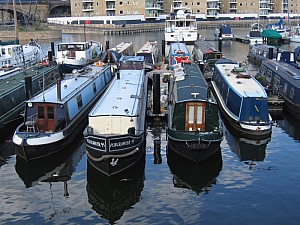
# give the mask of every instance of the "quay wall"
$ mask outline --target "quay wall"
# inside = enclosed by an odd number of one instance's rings
[[[32,39],[45,40],[57,39],[61,39],[62,37],[62,30],[60,29],[52,29],[50,30],[31,31],[19,31],[18,34],[20,42],[25,41]],[[7,39],[13,39],[15,35],[15,32],[13,31],[6,31],[1,30],[0,36],[0,40],[4,41]]]

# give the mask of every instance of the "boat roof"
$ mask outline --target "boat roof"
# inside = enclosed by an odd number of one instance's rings
[[[88,41],[81,42],[83,41],[80,42],[78,41],[79,42],[75,42],[71,41],[73,42],[63,42],[58,44],[58,45],[71,44],[82,44],[91,43]]]
[[[255,78],[251,75],[249,73],[245,68],[239,66],[239,63],[233,61],[229,59],[225,59],[221,58],[223,59],[218,59],[215,64],[215,68],[222,74],[224,79],[227,81],[228,85],[242,96],[245,97],[262,97],[267,98],[267,95],[264,89]]]
[[[25,87],[25,76],[31,76],[33,80],[37,78],[42,76],[40,74],[44,72],[47,73],[52,70],[53,70],[53,67],[42,67],[44,68],[34,66],[29,68],[24,71],[11,75],[1,77],[0,80],[0,97],[3,95],[5,95],[7,91],[8,91],[16,86],[20,85],[24,85]],[[35,73],[38,72],[38,74]]]
[[[273,60],[267,60],[262,63],[272,66],[277,70],[281,72],[282,73],[278,73],[278,75],[281,75],[288,81],[298,88],[300,88],[300,70],[291,65],[287,63],[282,62]]]
[[[117,45],[116,46],[109,49],[110,50],[117,51],[115,52],[121,53],[130,46],[132,46],[133,43],[128,41],[126,42],[127,41],[123,42],[122,42]]]
[[[199,40],[198,39],[195,43],[194,41],[194,48],[197,47],[204,53],[217,52],[219,52],[221,55],[221,52],[217,49],[209,42],[203,39]]]
[[[50,87],[43,92],[29,100],[26,102],[39,102],[56,103],[63,104],[63,103],[68,101],[69,99],[74,97],[71,93],[75,92],[77,90],[85,87],[85,84],[94,79],[97,75],[101,74],[104,70],[108,68],[110,66],[99,66],[89,65],[85,70],[85,72],[77,74],[66,75],[64,79],[62,80],[61,81],[61,101],[58,101],[57,84]]]
[[[147,41],[137,52],[137,54],[142,53],[153,53],[154,50],[153,49],[157,48],[157,41]]]
[[[170,43],[170,55],[175,54],[177,54],[179,52],[184,52],[184,53],[189,55],[190,53],[185,43],[183,42],[177,42],[173,43]]]
[[[139,93],[140,95],[144,74],[144,70],[120,70],[120,79],[114,79],[113,83],[109,86],[107,90],[103,95],[98,102],[94,107],[89,114],[89,116],[136,116],[138,112],[137,113],[138,107],[137,100],[140,98]]]
[[[201,72],[198,65],[193,63],[191,64],[183,64],[183,68],[184,74],[183,76],[177,76],[175,82],[174,92],[177,104],[178,102],[193,101],[206,101],[207,97],[208,87],[204,77]],[[176,75],[176,67],[177,67],[181,66],[177,64],[175,66],[174,64],[175,70],[175,77]]]

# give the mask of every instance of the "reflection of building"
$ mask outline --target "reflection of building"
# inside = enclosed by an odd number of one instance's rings
[[[145,164],[145,157],[141,157],[140,160],[127,170],[126,170],[111,177],[108,177],[95,169],[95,168],[88,163],[87,172],[87,184],[86,188],[89,202],[92,206],[93,211],[94,210],[104,218],[108,220],[110,224],[113,224],[123,216],[124,211],[128,210],[134,206],[140,199],[140,195],[143,189],[145,176],[144,174]]]
[[[174,152],[174,150],[169,151],[170,146],[168,144],[167,157],[167,162],[171,171],[173,175],[173,183],[175,187],[182,188],[186,188],[192,190],[198,194],[202,192],[209,193],[213,185],[216,185],[217,179],[219,173],[222,169],[222,161],[221,148],[214,154],[202,161],[198,163],[188,160]]]

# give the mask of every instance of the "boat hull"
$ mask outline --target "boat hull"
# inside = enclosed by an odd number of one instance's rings
[[[220,145],[221,141],[211,142],[212,143],[206,142],[198,142],[194,141],[190,142],[186,141],[186,142],[182,141],[178,141],[174,140],[169,137],[168,138],[168,144],[171,148],[170,149],[182,156],[197,163],[201,162],[215,153],[220,149]]]
[[[145,143],[145,134],[141,133],[140,135],[131,135],[111,136],[103,137],[105,136],[90,135],[92,134],[85,135],[86,143],[86,149],[88,157],[89,162],[95,169],[108,176],[111,176],[121,172],[127,169],[136,163],[141,157],[144,153],[145,149],[144,145]]]
[[[234,119],[231,114],[229,114],[227,109],[224,108],[222,104],[218,104],[219,111],[223,122],[227,128],[230,127],[229,129],[231,130],[233,135],[237,137],[245,137],[249,139],[258,140],[267,138],[271,136],[272,131],[271,124],[269,129],[258,129],[254,130],[246,129],[245,128],[241,126],[240,122]],[[212,91],[215,97],[219,103],[221,103],[223,100],[220,98],[215,86],[213,85]]]

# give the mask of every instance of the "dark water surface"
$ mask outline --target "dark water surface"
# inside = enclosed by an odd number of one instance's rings
[[[300,186],[300,122],[284,114],[280,120],[274,122],[271,139],[257,142],[245,139],[238,140],[226,130],[220,151],[202,163],[196,164],[182,159],[168,151],[165,130],[165,124],[161,122],[149,123],[145,148],[146,152],[145,159],[138,162],[131,170],[110,179],[93,170],[88,164],[82,136],[78,137],[65,153],[35,163],[27,163],[17,157],[13,148],[10,139],[1,144],[0,157],[0,224],[135,224],[297,224],[300,218],[299,212],[300,198],[299,194]],[[130,40],[134,42],[136,50],[147,40],[160,40],[164,37],[161,32],[139,34],[128,36],[91,37],[86,38],[98,40],[104,43],[108,38],[111,46],[123,41]],[[249,46],[235,41],[222,44],[223,53],[226,57],[234,59],[240,62],[245,60]],[[72,35],[63,35],[63,41],[82,40],[80,36]],[[213,35],[213,30],[200,30],[203,36]],[[234,33],[246,34],[247,28],[238,28]],[[50,48],[50,42],[43,44],[45,55]],[[283,48],[293,48],[291,43]]]

